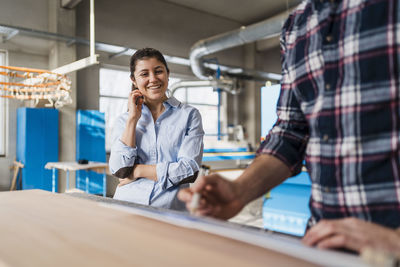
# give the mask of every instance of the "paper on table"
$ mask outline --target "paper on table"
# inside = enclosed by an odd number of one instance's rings
[[[174,212],[170,212],[167,210],[153,210],[144,208],[130,207],[114,204],[106,204],[102,203],[98,205],[124,211],[133,214],[153,219],[178,226],[202,231],[244,242],[298,258],[316,264],[324,266],[335,266],[364,267],[368,266],[358,256],[336,251],[319,250],[315,248],[304,246],[298,238],[282,236],[267,232],[238,227],[225,222],[210,218],[195,216],[189,214]]]

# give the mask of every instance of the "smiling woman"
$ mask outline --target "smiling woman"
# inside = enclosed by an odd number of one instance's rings
[[[136,69],[134,73],[134,77],[132,77],[132,81],[135,87],[138,88],[142,95],[149,101],[155,104],[166,98],[165,94],[167,89],[169,72],[165,66],[156,58],[150,58],[146,60],[139,60],[136,65]]]
[[[113,128],[113,143],[109,163],[111,172],[121,179],[113,198],[154,206],[181,210],[185,209],[184,204],[175,197],[180,188],[188,187],[188,183],[195,180],[201,164],[203,149],[203,137],[204,133],[199,111],[193,107],[183,104],[173,97],[168,98],[166,94],[168,87],[169,70],[163,55],[157,50],[150,48],[144,48],[136,52],[131,58],[130,65],[132,88],[128,100],[128,111],[120,115]]]

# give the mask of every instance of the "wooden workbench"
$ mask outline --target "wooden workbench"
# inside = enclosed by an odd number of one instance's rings
[[[105,207],[95,202],[66,195],[37,190],[0,192],[0,266],[175,266],[315,266],[309,262],[257,246],[197,230],[177,226],[126,212]]]
[[[80,164],[77,162],[49,162],[45,165],[44,169],[52,169],[52,191],[53,193],[57,191],[55,187],[56,183],[56,170],[61,170],[66,171],[66,189],[69,190],[69,172],[72,171],[80,171],[78,170],[93,171],[102,174],[103,178],[103,195],[105,198],[107,189],[106,174],[112,175],[108,171],[108,164],[103,162],[96,162],[90,161],[85,164]],[[90,176],[86,175],[85,184],[85,189],[86,193],[89,193],[89,177]],[[79,176],[77,181],[76,179],[74,184],[79,185]]]

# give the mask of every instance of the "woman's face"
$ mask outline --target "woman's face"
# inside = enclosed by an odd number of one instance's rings
[[[161,101],[164,99],[165,93],[168,87],[168,79],[169,75],[166,68],[162,62],[155,58],[145,58],[147,59],[138,60],[135,67],[134,78],[132,78],[132,81],[142,94],[145,98],[151,101]]]

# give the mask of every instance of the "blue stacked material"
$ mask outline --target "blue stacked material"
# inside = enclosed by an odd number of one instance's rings
[[[105,118],[104,113],[94,110],[77,110],[76,121],[77,125],[76,130],[76,161],[85,159],[89,161],[106,162],[105,141]],[[76,171],[76,180],[77,188],[92,194],[102,194],[103,190],[103,175],[90,171]],[[85,183],[87,178],[89,183]]]
[[[246,147],[240,147],[236,148],[206,148],[202,151],[205,153],[225,153],[242,152],[247,152],[248,150],[248,148]]]
[[[203,162],[213,161],[240,160],[250,160],[254,158],[255,157],[255,153],[253,152],[232,152],[228,153],[203,153]]]
[[[17,111],[17,161],[21,162],[25,166],[22,170],[22,180],[20,189],[40,189],[52,191],[52,174],[51,170],[46,170],[44,167],[47,162],[58,162],[58,110],[45,108],[19,108]],[[57,178],[55,188],[58,189]]]
[[[205,148],[204,150],[202,162],[219,161],[240,160],[250,160],[254,158],[256,153],[248,151],[248,147],[235,147],[236,145],[232,146],[234,147],[225,147]]]
[[[303,236],[306,228],[308,219],[310,216],[310,212],[308,206],[311,190],[311,185],[308,173],[307,172],[303,172],[296,176],[288,179],[282,184],[275,188],[265,197],[263,205],[263,222],[264,228],[275,231],[298,236]]]

